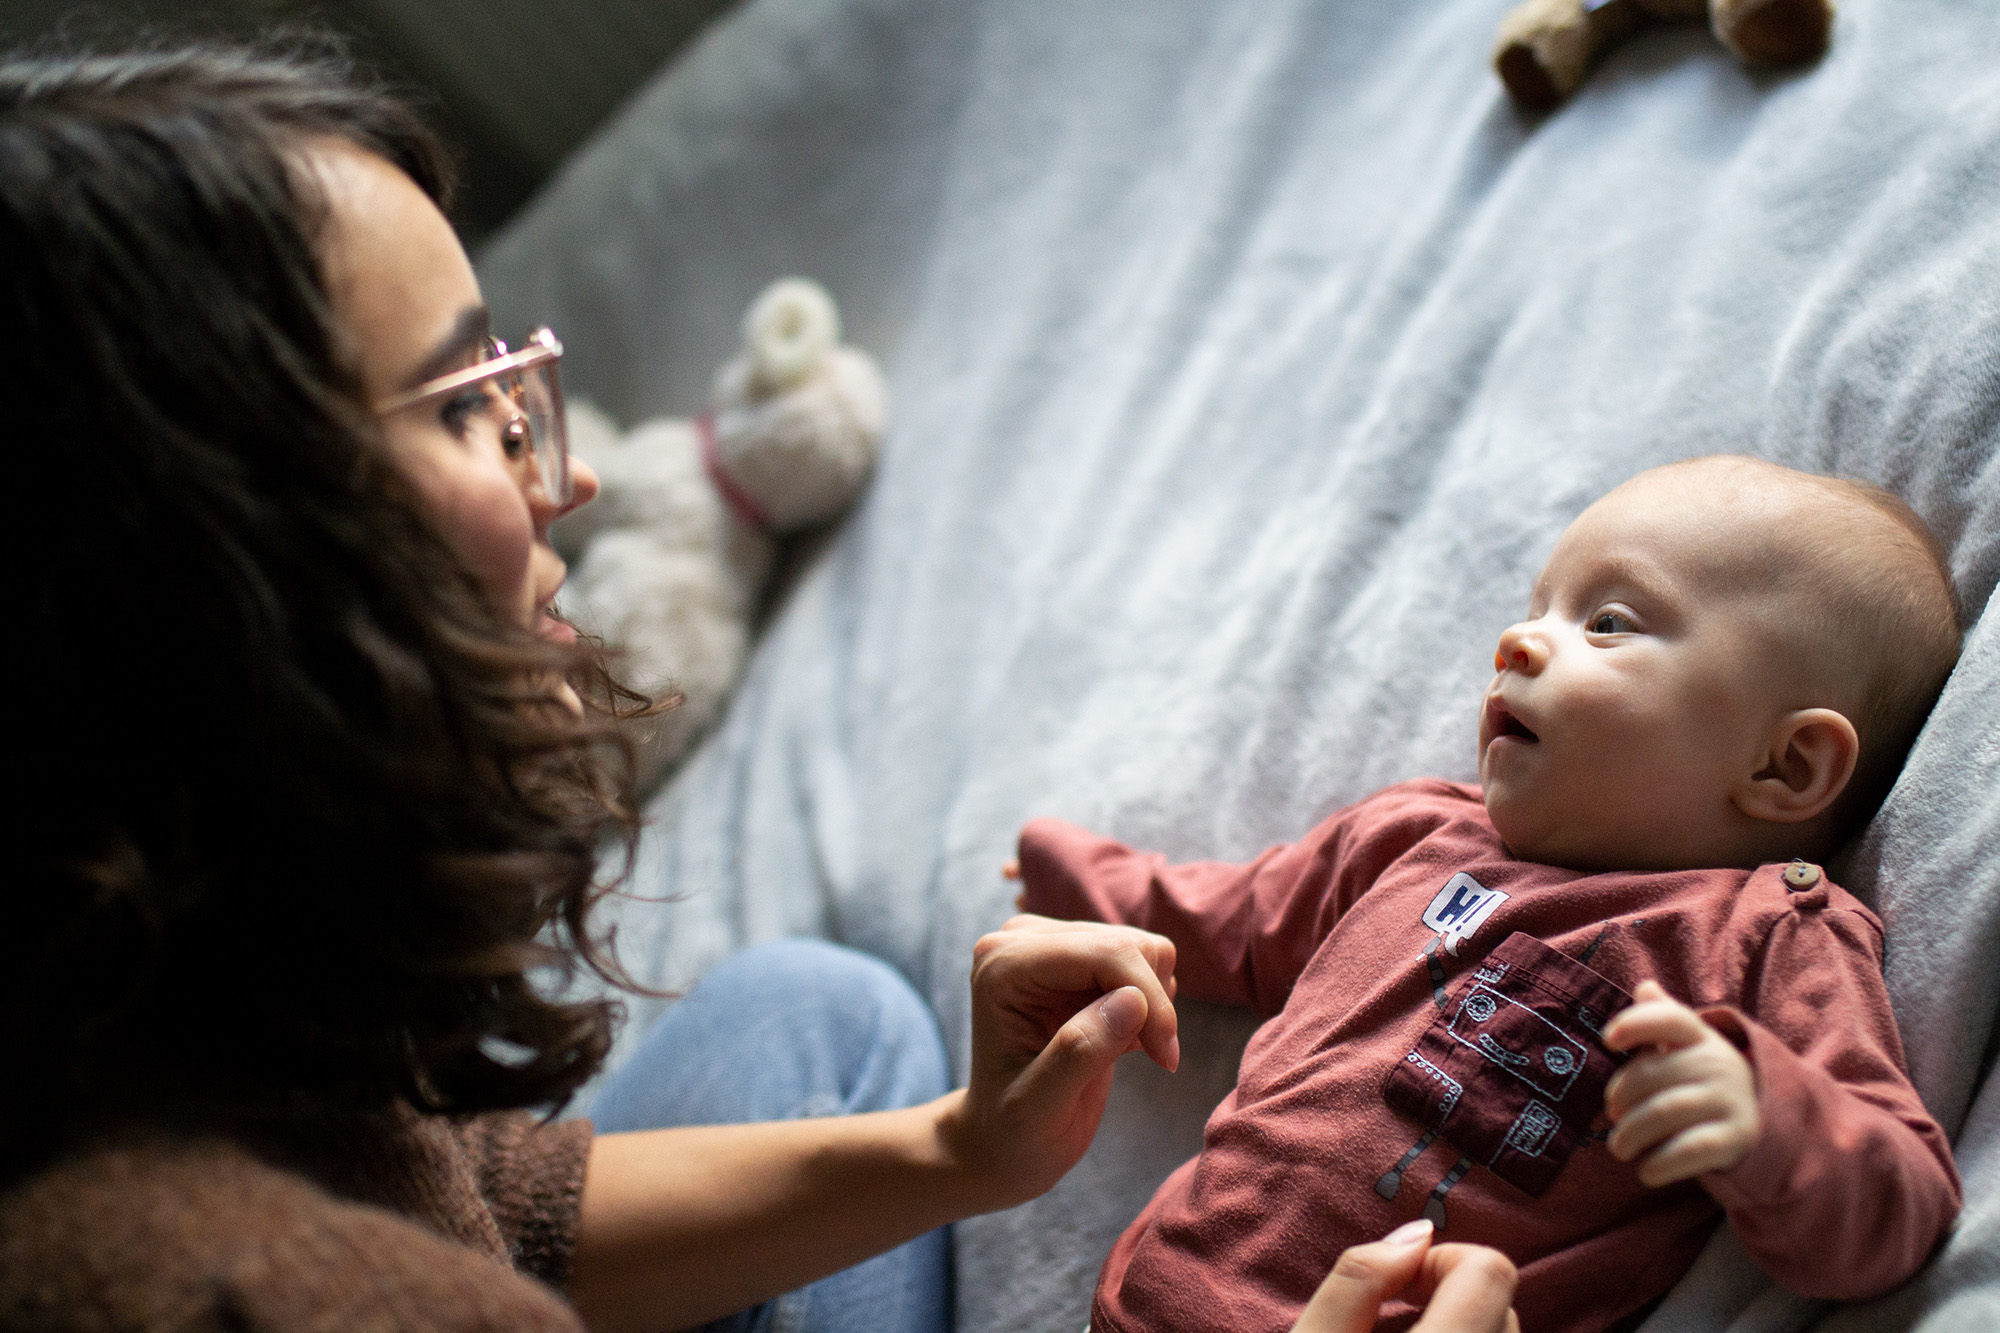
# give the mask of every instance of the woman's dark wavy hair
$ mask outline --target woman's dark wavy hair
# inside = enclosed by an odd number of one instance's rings
[[[467,1111],[561,1101],[600,1064],[615,1014],[610,1000],[558,1001],[529,980],[538,967],[583,963],[617,983],[607,944],[587,933],[597,849],[609,835],[633,838],[632,763],[612,716],[641,701],[610,682],[593,645],[557,646],[506,619],[427,524],[387,451],[331,312],[314,245],[327,216],[299,156],[311,139],[332,135],[385,158],[443,205],[451,187],[446,158],[420,120],[325,50],[279,55],[200,46],[144,53],[0,60],[0,316],[8,327],[0,372],[17,500],[10,565],[27,585],[15,641],[16,829],[0,975],[0,1060],[15,1091],[0,1106],[0,1161],[63,1126],[185,1101]],[[549,683],[565,675],[588,700],[582,718],[549,702]]]

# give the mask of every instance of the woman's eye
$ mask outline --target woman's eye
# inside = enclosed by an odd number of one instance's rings
[[[1636,627],[1626,616],[1614,611],[1605,610],[1597,613],[1589,622],[1588,629],[1592,634],[1613,635],[1633,632]]]
[[[483,386],[473,386],[446,400],[440,410],[440,422],[456,436],[463,437],[472,418],[483,410],[487,401],[487,392]]]
[[[502,429],[500,435],[501,445],[508,460],[518,460],[526,450],[529,442],[527,421],[523,416],[517,415],[510,419]]]

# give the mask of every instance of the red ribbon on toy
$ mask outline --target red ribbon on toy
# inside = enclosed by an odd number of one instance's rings
[[[722,497],[739,519],[758,531],[769,532],[771,528],[769,516],[757,502],[745,492],[724,467],[716,443],[712,412],[702,412],[694,422],[706,471]]]

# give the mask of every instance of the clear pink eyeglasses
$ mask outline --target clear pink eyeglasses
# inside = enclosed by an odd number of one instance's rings
[[[558,369],[563,345],[546,326],[531,331],[522,350],[509,352],[504,342],[490,336],[484,340],[481,360],[468,368],[434,379],[378,405],[377,411],[384,416],[452,397],[464,397],[462,408],[467,416],[484,416],[498,426],[502,448],[511,461],[525,455],[532,461],[540,487],[551,503],[560,508],[572,500],[567,437]]]

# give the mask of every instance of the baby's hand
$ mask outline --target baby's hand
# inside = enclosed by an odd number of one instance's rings
[[[1754,1074],[1745,1056],[1692,1009],[1672,999],[1655,981],[1647,980],[1637,986],[1634,1004],[1616,1015],[1602,1032],[1605,1044],[1615,1051],[1645,1048],[1611,1078],[1605,1092],[1605,1110],[1615,1125],[1607,1146],[1620,1161],[1646,1156],[1637,1173],[1645,1185],[1658,1187],[1738,1165],[1750,1151],[1760,1131]]]
[[[1004,879],[1018,882],[1021,878],[1021,871],[1018,861],[1009,861],[1002,865],[1001,872]],[[1017,912],[1026,913],[1027,909],[1026,894],[1024,890],[1015,896],[1014,903]]]

